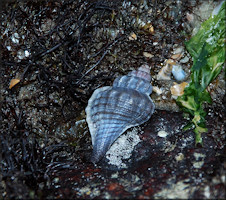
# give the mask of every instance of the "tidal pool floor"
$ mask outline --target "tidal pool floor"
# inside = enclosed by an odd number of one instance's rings
[[[0,100],[0,170],[0,199],[142,199],[225,199],[225,177],[226,164],[225,133],[225,77],[224,70],[208,88],[214,103],[205,106],[208,132],[203,134],[203,146],[195,146],[194,131],[182,131],[187,122],[171,94],[170,87],[177,81],[171,74],[168,80],[158,80],[157,75],[168,60],[174,57],[188,75],[184,81],[189,82],[189,76],[192,60],[185,48],[184,43],[210,15],[218,1],[173,1],[169,0],[159,1],[109,1],[81,1],[25,1],[13,0],[1,5],[1,18],[0,31],[1,35]],[[123,134],[101,161],[95,165],[89,161],[93,146],[85,119],[85,108],[90,97],[95,89],[105,86],[110,86],[115,78],[124,75],[137,68],[145,62],[150,66],[154,90],[151,96],[156,106],[156,110],[149,121],[140,126],[131,128]]]

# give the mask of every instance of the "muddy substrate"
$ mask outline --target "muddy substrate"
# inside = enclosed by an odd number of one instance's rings
[[[223,113],[208,117],[209,129],[208,133],[203,135],[203,147],[195,147],[194,141],[194,133],[190,131],[177,130],[181,125],[186,124],[186,120],[184,120],[181,113],[175,113],[163,111],[156,111],[151,119],[145,124],[143,133],[139,135],[141,141],[135,148],[129,160],[127,161],[128,169],[118,169],[106,163],[106,157],[98,164],[94,166],[89,160],[91,150],[77,150],[63,143],[50,146],[42,149],[34,144],[31,146],[42,152],[34,152],[33,158],[27,159],[27,163],[23,165],[21,170],[14,174],[9,173],[3,177],[2,184],[6,189],[3,196],[7,198],[29,198],[33,197],[40,198],[61,198],[65,199],[72,198],[99,198],[135,198],[139,199],[160,198],[184,198],[195,199],[200,198],[223,199],[225,196],[225,149],[221,140],[216,140],[224,137],[220,128],[223,128]],[[165,137],[160,137],[156,134],[159,130],[159,124],[166,132],[171,133]],[[34,166],[35,161],[39,169],[30,169],[31,173],[26,173],[26,167]]]

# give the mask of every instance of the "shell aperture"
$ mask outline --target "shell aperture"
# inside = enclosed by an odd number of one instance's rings
[[[91,134],[93,149],[91,160],[93,163],[97,163],[103,157],[110,147],[119,136],[129,128],[135,126],[139,125],[149,120],[154,111],[155,106],[149,95],[150,95],[152,91],[152,87],[150,83],[151,78],[150,74],[150,70],[148,65],[142,65],[138,70],[130,72],[129,74],[121,77],[116,78],[114,82],[112,87],[110,86],[103,87],[95,90],[93,94],[89,100],[86,110],[87,117],[86,118],[89,128]]]

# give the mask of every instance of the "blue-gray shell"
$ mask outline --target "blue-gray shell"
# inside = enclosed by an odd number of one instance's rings
[[[119,136],[129,128],[135,126],[139,125],[149,120],[154,111],[155,106],[152,100],[149,95],[150,95],[152,91],[152,87],[149,80],[137,76],[133,72],[121,77],[116,78],[114,82],[112,87],[110,86],[103,87],[95,90],[88,102],[88,105],[86,109],[87,119],[88,124],[92,139],[93,149],[91,160],[94,163],[96,163],[103,157],[110,147]]]

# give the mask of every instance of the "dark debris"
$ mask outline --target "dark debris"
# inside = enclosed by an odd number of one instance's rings
[[[175,184],[179,180],[189,179],[191,185],[197,188],[195,192],[191,190],[189,198],[205,198],[203,194],[204,186],[209,185],[212,197],[219,198],[224,198],[224,184],[219,181],[225,169],[225,144],[221,141],[224,137],[221,130],[214,130],[216,122],[223,128],[224,115],[223,110],[216,106],[216,115],[208,119],[209,132],[204,138],[204,148],[196,150],[193,141],[184,148],[185,141],[192,141],[189,132],[176,134],[169,137],[169,141],[178,145],[175,151],[161,153],[165,143],[154,135],[148,135],[148,125],[145,133],[140,136],[144,142],[138,145],[133,155],[133,161],[128,170],[114,171],[111,167],[95,166],[88,161],[91,143],[87,135],[80,137],[78,146],[69,145],[70,141],[57,137],[53,130],[60,123],[75,120],[84,109],[91,94],[98,87],[111,84],[114,78],[135,68],[144,62],[148,62],[152,67],[162,63],[172,49],[174,44],[184,44],[186,28],[182,25],[186,22],[185,11],[191,11],[201,2],[181,1],[153,0],[145,1],[148,6],[142,6],[142,1],[133,2],[127,1],[87,1],[61,0],[57,1],[1,1],[2,8],[0,29],[1,37],[0,49],[1,53],[0,108],[0,145],[1,152],[0,199],[8,199],[85,198],[135,198],[146,199],[152,197],[166,186],[167,180],[171,178]],[[171,122],[164,124],[169,128],[176,127],[178,123],[183,123],[181,114],[161,112],[157,114]],[[132,20],[139,18],[146,22],[147,7],[152,10],[149,18],[155,29],[155,33],[151,34]],[[202,169],[193,170],[192,165],[194,151],[200,151],[207,155],[205,163]],[[156,115],[148,124],[150,130],[158,128],[158,122],[160,118]],[[182,163],[171,162],[181,150],[186,158]],[[21,82],[9,90],[9,83],[12,78],[18,78]],[[142,56],[142,51],[149,51],[155,56],[149,59]],[[137,41],[130,41],[128,37],[132,31],[139,37]],[[160,44],[156,46],[152,43],[157,42]]]

